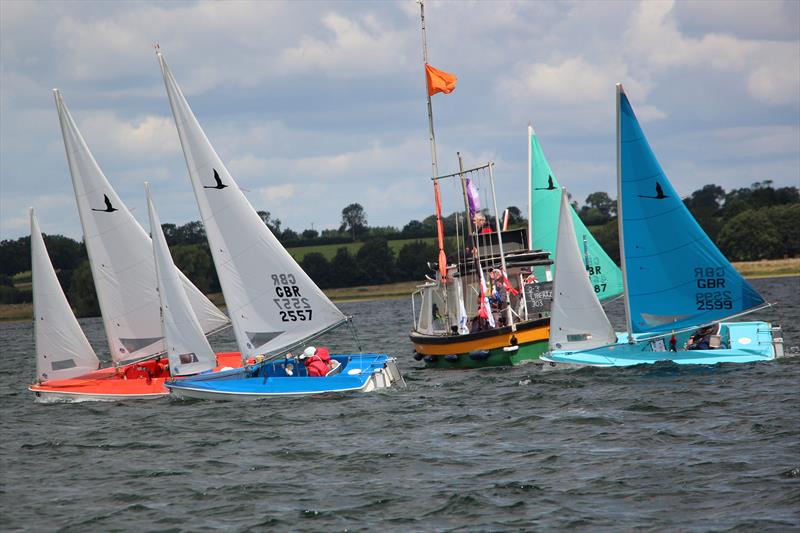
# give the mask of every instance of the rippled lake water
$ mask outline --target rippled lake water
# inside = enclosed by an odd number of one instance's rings
[[[160,400],[122,403],[36,404],[25,387],[35,374],[31,324],[0,324],[0,392],[3,402],[0,447],[0,528],[5,531],[203,531],[219,529],[230,531],[445,531],[596,530],[785,531],[800,528],[800,452],[800,356],[764,364],[699,367],[656,366],[636,368],[543,372],[534,365],[476,371],[430,371],[413,360],[408,334],[411,310],[408,299],[341,304],[342,311],[355,316],[363,348],[397,356],[409,387],[368,394],[242,403]],[[755,316],[783,325],[787,351],[800,352],[800,277],[754,280],[757,290],[778,305]],[[99,319],[81,321],[93,345],[103,354],[104,335]],[[338,350],[352,350],[356,344],[345,329],[320,341]],[[212,339],[217,350],[235,349],[232,333],[226,332]],[[621,304],[615,301],[609,312],[621,327]]]

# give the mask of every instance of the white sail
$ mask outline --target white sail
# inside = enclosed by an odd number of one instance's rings
[[[174,264],[157,214],[151,198],[148,185],[145,184],[155,264],[157,286],[161,308],[162,329],[166,344],[166,352],[169,360],[171,374],[175,376],[195,374],[213,369],[216,365],[216,357],[193,311],[179,276],[179,271]]]
[[[149,237],[117,195],[100,169],[78,129],[57,88],[54,93],[86,246],[111,354],[115,362],[144,358],[164,351],[159,314],[159,302],[153,281],[155,277],[151,242]],[[181,274],[185,289],[204,331],[210,333],[226,327],[228,320],[190,281]]]
[[[596,295],[585,266],[576,238],[566,190],[562,188],[562,194],[556,248],[555,278],[553,288],[554,294],[551,308],[550,331],[550,348],[554,350],[582,350],[616,343],[616,334],[607,317]]]
[[[43,240],[34,210],[30,208],[31,237],[31,258],[35,340],[36,348],[36,368],[37,380],[42,381],[74,378],[98,369],[99,361],[73,313],[57,278]]]
[[[157,53],[190,176],[239,347],[243,357],[274,353],[299,343],[347,319],[300,267],[272,234],[248,201],[211,145],[170,71],[162,54]]]

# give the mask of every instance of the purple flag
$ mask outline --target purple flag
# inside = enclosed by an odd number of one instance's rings
[[[481,209],[480,202],[479,194],[477,189],[469,178],[466,178],[466,185],[468,204],[469,204],[470,218],[473,219],[476,213]]]

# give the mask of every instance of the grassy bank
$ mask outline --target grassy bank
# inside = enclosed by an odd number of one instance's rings
[[[414,281],[379,285],[329,289],[325,291],[329,298],[337,302],[348,301],[408,297],[419,283]],[[744,276],[752,279],[769,277],[792,276],[800,275],[800,258],[769,260],[733,263],[734,267]],[[0,305],[0,321],[24,321],[32,319],[32,303],[12,304]],[[224,299],[221,293],[208,294],[210,299],[216,306],[224,306]]]

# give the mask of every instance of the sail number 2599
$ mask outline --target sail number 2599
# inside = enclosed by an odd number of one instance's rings
[[[279,314],[283,322],[309,321],[312,320],[312,309],[308,299],[302,296],[299,288],[296,284],[296,278],[291,274],[272,274],[271,277],[274,283],[274,290],[277,297],[272,299],[279,310]]]

